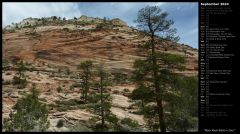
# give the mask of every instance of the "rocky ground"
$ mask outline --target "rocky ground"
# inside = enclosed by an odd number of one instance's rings
[[[39,72],[38,73],[33,71],[34,72],[26,72],[28,84],[25,89],[18,89],[12,84],[3,85],[2,95],[3,97],[3,110],[2,108],[3,118],[8,117],[13,105],[16,104],[17,99],[22,97],[23,94],[28,93],[31,87],[31,83],[35,83],[37,88],[40,89],[40,94],[39,98],[42,102],[47,104],[50,109],[49,119],[50,123],[50,127],[47,131],[70,131],[68,127],[75,124],[77,122],[83,123],[87,121],[94,115],[84,108],[78,108],[68,109],[68,107],[61,109],[59,105],[56,104],[56,101],[80,100],[80,91],[78,87],[72,90],[68,89],[74,81],[68,78],[69,77],[64,78],[56,77],[50,77],[50,74]],[[144,125],[143,115],[137,115],[132,113],[133,109],[128,107],[133,103],[130,102],[128,96],[127,98],[122,90],[128,88],[130,92],[134,89],[134,85],[123,85],[119,85],[110,87],[113,99],[112,102],[112,106],[111,110],[118,118],[122,119],[127,117],[132,119],[138,121],[140,125]],[[14,75],[15,75],[15,71],[5,71],[3,74],[4,81],[11,81]],[[60,128],[56,127],[57,123],[60,119],[64,119],[66,123],[65,126]],[[57,91],[58,83],[62,83],[60,84],[63,89],[63,91],[59,93]],[[120,92],[113,93],[115,89]]]

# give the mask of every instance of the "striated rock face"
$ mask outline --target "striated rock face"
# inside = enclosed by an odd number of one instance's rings
[[[138,48],[138,45],[143,43],[149,38],[143,36],[135,29],[128,27],[126,23],[119,19],[112,19],[111,21],[114,27],[94,30],[97,24],[95,23],[89,23],[85,25],[81,25],[67,24],[59,26],[54,23],[51,23],[46,26],[39,26],[35,28],[22,28],[13,32],[3,32],[3,59],[12,59],[12,57],[17,57],[26,61],[34,63],[46,63],[74,67],[82,61],[88,59],[95,61],[98,63],[105,63],[107,68],[111,70],[118,70],[131,71],[134,60],[143,58],[145,52]],[[188,75],[197,75],[198,59],[198,51],[186,45],[182,45],[170,42],[168,43],[159,44],[157,50],[163,52],[177,54],[186,56],[187,60],[186,66],[187,70],[184,72],[179,72]],[[77,21],[97,21],[102,19],[84,16],[81,16]],[[35,18],[29,18],[24,20],[21,22],[32,21],[39,21]],[[123,27],[117,27],[119,26],[125,26]]]

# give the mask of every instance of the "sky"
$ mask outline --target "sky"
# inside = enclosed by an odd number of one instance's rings
[[[71,19],[74,17],[80,17],[81,15],[85,15],[91,17],[99,17],[101,18],[106,17],[110,19],[119,18],[126,22],[130,26],[137,26],[134,22],[137,18],[137,14],[140,9],[148,5],[151,6],[158,6],[164,11],[168,12],[169,14],[167,18],[174,21],[173,27],[177,29],[177,33],[180,37],[179,43],[183,43],[191,46],[198,49],[198,3],[196,2],[140,2],[98,2],[100,3],[94,2],[80,2],[76,3],[72,2],[43,2],[39,3],[35,2],[3,2],[2,15],[2,21],[3,27],[10,24],[14,22],[15,23],[19,22],[23,19],[30,17],[36,18],[56,16],[62,17],[66,17],[67,19]]]

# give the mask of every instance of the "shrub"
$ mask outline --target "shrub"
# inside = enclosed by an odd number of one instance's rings
[[[60,93],[62,90],[61,86],[59,85],[57,88],[57,92]]]
[[[40,51],[39,51],[34,55],[38,58],[47,58],[45,57],[50,56],[50,53],[46,50],[42,50]]]
[[[119,94],[120,92],[118,90],[114,90],[113,93],[114,94]]]
[[[103,25],[99,24],[97,24],[96,29],[102,29],[103,27]]]
[[[11,75],[11,72],[7,72],[6,75]]]
[[[72,84],[70,87],[70,90],[74,90],[74,86]]]
[[[69,29],[67,28],[63,28],[63,31],[68,32],[69,32]]]
[[[125,118],[121,120],[121,123],[129,126],[133,128],[139,127],[139,126],[138,122],[129,118]]]
[[[105,28],[107,26],[103,23],[99,23],[98,25],[97,23],[96,29],[99,30]]]
[[[82,104],[82,102],[75,99],[69,99],[71,100],[63,101],[55,101],[56,104],[61,105],[72,106]]]
[[[76,109],[81,109],[86,107],[84,105],[80,105],[84,103],[85,102],[74,99],[69,99],[71,100],[61,101],[55,101],[56,105],[57,112],[58,111],[64,111]]]
[[[74,88],[79,87],[81,87],[81,84],[76,82],[77,83],[73,83],[72,85]]]
[[[13,33],[17,31],[14,29],[10,29],[6,31],[10,32],[8,33]]]
[[[24,83],[18,85],[17,87],[18,89],[22,89],[26,87],[27,83],[25,78],[24,81],[23,79]]]
[[[61,73],[61,69],[59,67],[58,69],[58,73]]]
[[[81,21],[76,24],[84,26],[90,24],[90,22],[85,21]]]
[[[66,74],[69,75],[71,74],[71,72],[69,68],[66,69]]]
[[[130,90],[126,88],[124,88],[123,91],[126,92],[130,92]]]
[[[18,85],[18,89],[22,89],[26,87],[27,83],[27,82],[26,78],[22,79],[19,79],[19,77],[15,76],[14,75],[12,83],[15,85]]]
[[[90,132],[94,131],[90,128],[88,126],[89,123],[88,122],[84,123],[84,124],[80,122],[76,122],[70,129],[71,132]]]
[[[7,80],[3,82],[3,85],[10,85],[11,83],[11,81],[9,80]]]
[[[76,76],[71,75],[70,77],[71,79],[78,78]]]
[[[13,77],[13,81],[12,81],[14,85],[21,83],[19,81],[19,77],[15,76]]]
[[[38,90],[34,87],[36,86],[34,84],[30,94],[26,94],[23,98],[19,99],[18,100],[16,104],[13,107],[14,112],[11,112],[9,116],[11,117],[9,118],[5,118],[3,124],[5,131],[25,131],[25,132],[34,130],[39,131],[47,131],[45,130],[49,127],[48,114],[48,110],[46,104],[41,103],[38,98],[39,94]]]
[[[62,119],[60,119],[57,124],[56,127],[60,128],[64,126],[64,120]]]
[[[122,84],[126,83],[128,79],[127,75],[119,72],[115,73],[113,73],[113,77],[114,75],[113,80],[116,84]]]
[[[39,100],[43,102],[47,102],[46,98],[39,98]]]

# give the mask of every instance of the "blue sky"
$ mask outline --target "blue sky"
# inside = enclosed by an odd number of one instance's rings
[[[85,15],[93,17],[99,17],[101,18],[106,17],[110,19],[119,18],[125,21],[130,26],[137,26],[133,21],[137,18],[137,14],[138,10],[148,5],[152,5],[159,6],[164,11],[168,12],[169,14],[168,18],[174,20],[174,24],[173,27],[177,28],[177,33],[180,37],[180,43],[187,44],[195,48],[198,48],[198,3],[190,2],[192,3],[182,2],[169,2],[171,3],[163,2],[144,2],[140,3],[130,2],[114,2],[110,3],[108,2],[90,3],[86,2],[76,3],[69,2],[65,3],[61,2],[57,3],[41,3],[33,2],[35,3],[25,2],[26,3],[20,2],[11,2],[7,3],[3,3],[3,26],[9,25],[13,22],[18,22],[25,18],[32,17],[45,17],[56,16],[65,17],[68,19],[75,17],[80,17],[81,15]]]

